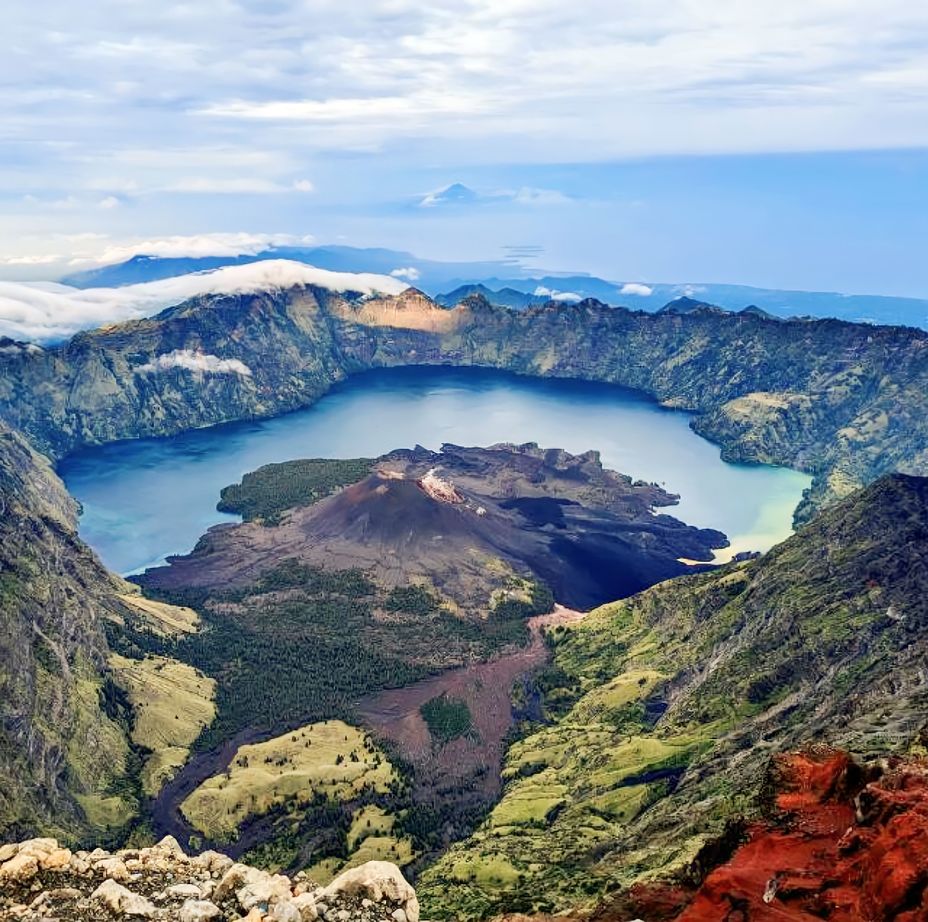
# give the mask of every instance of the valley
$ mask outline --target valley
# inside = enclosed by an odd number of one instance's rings
[[[489,804],[498,797],[501,786],[500,768],[510,732],[519,720],[538,720],[541,715],[541,698],[514,705],[513,692],[518,696],[550,658],[543,632],[555,627],[578,622],[584,614],[556,605],[551,613],[532,616],[526,623],[530,639],[527,645],[513,652],[496,655],[490,659],[448,671],[403,688],[387,690],[360,702],[357,709],[363,722],[379,738],[389,742],[414,769],[413,802],[428,806],[466,798]],[[423,711],[429,703],[443,700],[463,704],[467,715],[467,730],[438,744]]]
[[[928,5],[897,0],[764,3],[438,0],[13,3],[5,4],[0,188],[0,922],[928,922]]]
[[[552,670],[560,679],[547,698],[553,721],[516,742],[506,755],[504,796],[476,832],[426,871],[419,884],[421,898],[437,917],[482,918],[506,911],[553,913],[576,906],[609,918],[610,900],[657,879],[684,890],[683,907],[709,868],[741,841],[743,825],[762,815],[769,793],[767,771],[775,754],[811,747],[838,747],[872,760],[912,753],[919,771],[928,694],[924,665],[928,555],[928,480],[894,475],[841,502],[760,559],[659,585],[630,599],[600,608],[571,628],[555,631]],[[787,855],[772,855],[773,864],[785,872],[791,868]]]

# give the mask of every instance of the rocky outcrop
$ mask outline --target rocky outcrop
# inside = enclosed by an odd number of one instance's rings
[[[318,887],[303,873],[291,878],[234,862],[224,855],[210,851],[189,857],[173,838],[167,837],[155,846],[109,852],[100,849],[72,852],[47,838],[0,846],[0,920],[43,922],[51,917],[62,922],[110,922],[114,919],[148,919],[166,922],[317,922],[419,922],[419,909],[415,892],[392,863],[376,861],[348,870],[325,888]]]
[[[861,765],[842,752],[818,749],[776,757],[770,779],[773,800],[769,818],[748,827],[745,843],[710,873],[695,893],[684,894],[685,909],[669,916],[663,913],[662,887],[644,885],[623,902],[623,911],[646,918],[674,918],[681,922],[722,922],[735,917],[747,920],[818,920],[824,918],[837,922],[858,922],[862,920],[894,920],[898,922],[919,922],[928,916],[928,762],[915,759]],[[596,916],[601,920],[618,917],[615,907]]]

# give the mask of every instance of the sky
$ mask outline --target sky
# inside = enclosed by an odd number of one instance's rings
[[[189,2],[13,0],[4,9],[5,46],[0,68],[0,278],[39,279],[136,251],[148,240],[182,237],[197,252],[258,240],[393,247],[434,259],[492,259],[520,251],[527,266],[583,271],[625,281],[710,281],[928,297],[928,5],[905,0],[560,0],[200,0]]]

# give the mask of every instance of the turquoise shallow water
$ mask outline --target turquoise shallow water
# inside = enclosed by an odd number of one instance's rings
[[[691,432],[688,414],[666,410],[640,394],[606,385],[518,377],[507,373],[467,369],[409,368],[364,373],[339,386],[311,408],[266,421],[237,423],[164,438],[129,441],[83,451],[63,461],[59,470],[72,494],[83,504],[80,533],[110,568],[125,575],[162,562],[167,555],[188,552],[207,527],[234,518],[215,511],[220,489],[260,465],[297,458],[377,456],[395,448],[421,445],[437,449],[444,441],[467,445],[533,441],[573,452],[598,449],[605,465],[635,477],[658,482],[682,497],[679,506],[664,510],[696,526],[718,528],[731,537],[733,550],[765,550],[790,534],[792,513],[810,478],[785,469],[727,464],[720,459],[719,449]]]

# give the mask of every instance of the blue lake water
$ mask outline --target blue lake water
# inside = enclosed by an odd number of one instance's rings
[[[213,525],[236,518],[215,511],[221,488],[263,464],[307,457],[345,458],[380,455],[390,450],[420,444],[436,450],[444,442],[471,445],[530,441],[576,453],[597,448],[605,466],[662,485],[681,496],[680,505],[664,510],[694,525],[720,529],[732,539],[731,551],[767,549],[790,534],[792,514],[810,478],[787,469],[727,464],[720,459],[719,449],[690,431],[688,414],[664,409],[644,396],[613,386],[519,377],[502,372],[432,368],[409,368],[364,373],[335,388],[313,407],[265,421],[236,423],[164,438],[135,440],[86,450],[67,458],[58,468],[71,493],[83,504],[80,533],[110,568],[125,575],[162,562],[167,555],[189,552],[200,535]]]

